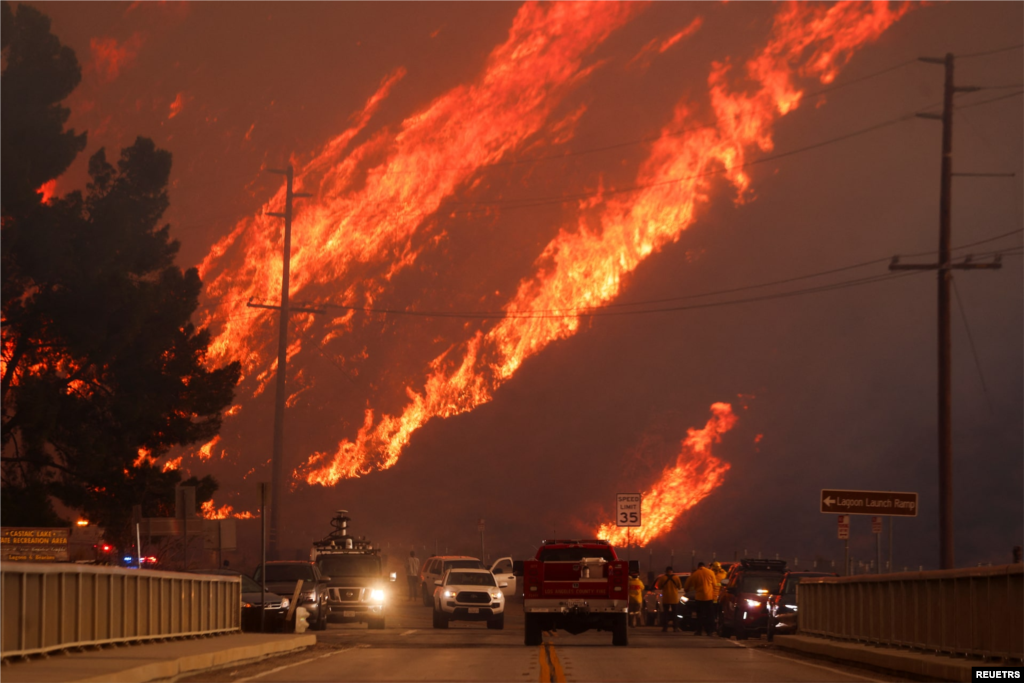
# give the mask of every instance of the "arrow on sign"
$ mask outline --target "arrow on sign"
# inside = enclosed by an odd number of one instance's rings
[[[827,497],[823,499],[823,501],[826,505],[830,506],[836,501],[830,497]]]

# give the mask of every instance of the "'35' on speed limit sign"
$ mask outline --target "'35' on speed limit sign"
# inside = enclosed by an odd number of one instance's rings
[[[641,526],[641,503],[642,497],[640,493],[619,493],[616,497],[616,524],[620,527],[637,527]]]

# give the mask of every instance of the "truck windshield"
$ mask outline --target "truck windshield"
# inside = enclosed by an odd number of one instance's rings
[[[487,586],[492,587],[497,586],[494,578],[490,573],[476,572],[457,572],[453,571],[448,574],[446,585],[456,585]]]
[[[587,558],[600,558],[610,562],[616,560],[610,548],[599,548],[569,547],[567,548],[545,548],[541,550],[539,560],[543,562],[577,562]]]
[[[342,555],[334,556],[328,555],[317,558],[317,562],[322,574],[332,578],[339,577],[374,576],[380,576],[380,561],[378,557],[365,555]]]

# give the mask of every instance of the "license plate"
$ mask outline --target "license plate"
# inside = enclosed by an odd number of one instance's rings
[[[344,618],[355,617],[355,612],[353,611],[344,611],[343,610],[342,615]]]
[[[585,600],[573,600],[571,599],[567,601],[567,606],[571,608],[574,607],[585,607]]]
[[[480,612],[480,608],[474,608],[468,608],[468,612],[471,614],[477,614]]]

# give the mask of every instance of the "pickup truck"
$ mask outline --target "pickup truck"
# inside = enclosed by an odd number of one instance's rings
[[[543,542],[533,560],[514,562],[513,574],[521,578],[525,617],[525,645],[541,645],[543,631],[561,629],[575,635],[591,629],[611,631],[613,646],[628,646],[628,578],[632,563],[618,559],[613,547],[605,540],[552,540]]]

